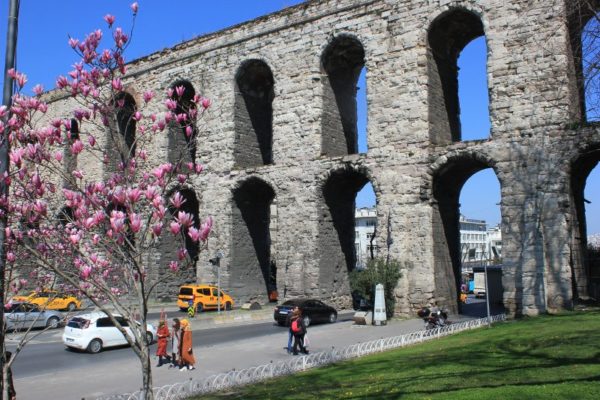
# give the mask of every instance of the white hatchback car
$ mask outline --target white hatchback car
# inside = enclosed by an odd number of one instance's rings
[[[125,337],[117,328],[106,314],[102,312],[94,312],[83,314],[72,317],[66,324],[62,338],[64,344],[68,347],[82,350],[86,350],[91,353],[98,353],[104,348],[127,345],[128,343]],[[157,337],[156,329],[153,325],[148,323],[146,335],[149,343],[152,343]],[[124,326],[130,337],[134,337],[129,327],[130,322],[121,316],[116,316],[117,321]]]

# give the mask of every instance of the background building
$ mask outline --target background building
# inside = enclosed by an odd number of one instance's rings
[[[377,216],[376,208],[366,208],[360,208],[355,210],[355,237],[356,265],[356,269],[362,269],[366,267],[368,261],[371,257],[371,250],[373,250],[373,257],[376,257],[378,248],[375,236]]]

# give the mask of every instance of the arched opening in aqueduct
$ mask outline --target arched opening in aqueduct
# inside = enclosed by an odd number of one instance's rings
[[[276,290],[277,270],[271,255],[271,210],[275,197],[275,192],[269,184],[258,178],[252,177],[243,182],[233,190],[232,220],[230,249],[231,257],[228,286],[232,294],[238,299],[242,299],[246,301],[258,301],[262,303],[268,301],[269,293]]]
[[[200,249],[198,243],[193,242],[187,234],[188,228],[182,226],[180,234],[184,239],[178,240],[169,233],[162,235],[159,247],[159,255],[160,259],[157,279],[162,281],[158,288],[158,292],[157,297],[165,299],[172,299],[174,293],[178,293],[178,289],[181,284],[188,282],[194,282],[196,278],[196,266]],[[191,188],[178,188],[170,191],[166,199],[169,205],[168,209],[171,220],[175,220],[178,216],[179,211],[189,213],[193,218],[192,227],[199,229],[200,225],[199,208],[199,201],[195,191]],[[169,262],[175,260],[179,260],[178,253],[185,250],[192,263],[190,267],[178,273],[178,279],[174,280],[170,275],[169,266]],[[176,209],[172,204],[170,198],[178,191],[184,200],[180,208]],[[184,248],[181,247],[181,242],[184,242]],[[167,224],[163,229],[169,229]],[[183,260],[180,265],[184,264]]]
[[[600,221],[600,167],[597,166],[600,161],[600,146],[596,144],[583,151],[571,164],[571,207],[570,214],[573,218],[572,225],[571,254],[573,299],[600,298]],[[600,121],[600,69],[598,65],[600,61],[600,18],[598,13],[600,2],[596,1],[578,2],[570,3],[569,29],[574,66],[577,77],[579,106],[581,122],[596,124]]]
[[[599,209],[596,205],[600,200],[600,187],[596,184],[600,178],[600,168],[596,166],[600,161],[600,147],[586,152],[578,157],[571,165],[571,174],[572,206],[571,215],[575,216],[573,223],[572,246],[573,250],[572,259],[572,287],[574,299],[588,299],[590,296],[597,299],[600,295],[600,233],[598,220],[588,220],[587,214],[597,215]],[[588,243],[589,234],[596,234],[592,236],[592,243]],[[595,180],[595,186],[590,180]],[[591,227],[591,232],[588,228],[589,223]],[[593,206],[597,210],[591,210]]]
[[[459,56],[465,47],[473,40],[484,35],[483,25],[481,19],[470,11],[460,8],[455,8],[437,17],[432,23],[428,32],[428,84],[429,124],[430,140],[432,144],[447,144],[462,140],[461,115],[459,96],[459,73],[458,62]]]
[[[322,134],[321,154],[329,156],[337,156],[358,153],[357,100],[357,87],[358,81],[365,64],[365,53],[361,42],[353,36],[342,34],[333,39],[327,46],[322,55],[322,66],[323,72],[322,81],[323,87]]]
[[[318,251],[319,259],[318,293],[307,293],[323,299],[335,300],[338,306],[350,306],[350,296],[351,292],[347,275],[356,267],[357,257],[355,243],[355,217],[356,195],[369,181],[366,172],[349,168],[344,168],[332,171],[322,187],[322,201],[319,212]]]
[[[238,70],[235,79],[236,85],[234,111],[235,136],[234,153],[235,164],[237,168],[246,168],[273,164],[272,143],[273,133],[272,118],[273,120],[274,79],[270,68],[264,61],[253,59],[244,62]]]
[[[122,92],[115,96],[113,104],[117,111],[116,121],[111,121],[111,128],[117,129],[108,129],[107,152],[109,156],[107,168],[108,173],[118,170],[119,165],[124,165],[135,154],[136,148],[135,144],[136,140],[136,121],[132,118],[137,109],[136,101],[130,93]]]
[[[171,97],[178,104],[174,112],[177,115],[185,115],[185,119],[171,121],[169,125],[168,142],[168,161],[172,163],[176,163],[180,161],[187,162],[195,162],[196,156],[196,146],[197,130],[195,113],[197,109],[193,100],[196,93],[194,87],[189,81],[183,80],[178,80],[169,88],[174,91]]]
[[[458,301],[462,282],[463,262],[461,243],[460,220],[460,194],[466,182],[475,174],[492,167],[489,162],[474,155],[469,154],[452,158],[435,172],[432,185],[432,191],[434,199],[432,211],[432,221],[434,265],[434,282],[432,286],[436,290],[433,294],[439,304],[455,311],[461,309]],[[496,293],[496,300],[502,299],[502,293]]]

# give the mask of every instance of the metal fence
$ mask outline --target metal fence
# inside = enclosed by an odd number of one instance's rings
[[[285,362],[272,363],[241,370],[234,370],[205,378],[167,385],[154,389],[155,400],[169,400],[184,399],[197,395],[224,390],[237,386],[251,384],[275,377],[292,374],[296,372],[366,355],[415,344],[449,335],[458,332],[476,328],[495,322],[504,321],[506,317],[503,313],[492,317],[466,321],[452,324],[439,328],[420,331],[399,336],[380,339],[368,342],[355,344],[344,348],[297,357]],[[103,400],[138,400],[143,398],[143,393],[139,391],[131,394],[115,395],[99,398]]]

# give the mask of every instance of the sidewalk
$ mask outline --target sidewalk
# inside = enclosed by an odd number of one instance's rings
[[[192,330],[197,330],[208,329],[224,325],[240,324],[243,323],[273,320],[273,307],[269,305],[259,310],[248,310],[236,309],[229,311],[206,311],[201,313],[197,313],[191,320],[199,323],[192,324]],[[177,306],[170,306],[152,305],[149,309],[149,313],[156,313],[165,312],[169,320],[175,318],[184,319],[182,318],[190,319],[186,312],[181,312]],[[149,320],[152,323],[156,323],[159,318],[150,317]]]
[[[194,351],[197,362],[195,371],[181,371],[165,367],[153,368],[153,385],[157,387],[193,379],[200,379],[221,373],[285,360],[291,358],[284,349],[287,343],[287,329],[279,327],[274,324],[272,333],[256,338],[247,339],[216,346],[202,346],[201,335],[194,338]],[[102,366],[90,365],[83,374],[76,376],[67,376],[52,372],[36,377],[35,385],[17,380],[20,399],[58,398],[69,399],[92,399],[100,396],[129,393],[139,389],[141,382],[141,374],[138,359],[133,357],[123,361],[106,364]],[[309,350],[313,353],[330,350],[334,347],[343,347],[358,343],[415,332],[423,329],[423,321],[418,318],[408,320],[391,320],[385,326],[354,325],[352,321],[311,326],[308,330],[310,341]],[[224,318],[228,318],[230,323],[239,324],[251,324],[253,318],[259,319],[257,311],[245,311],[251,316],[237,315],[234,310],[232,314],[222,317],[217,315],[209,322],[211,315],[207,313],[205,323],[195,323],[196,326],[215,326]],[[452,321],[466,320],[452,315]],[[266,310],[260,310],[263,318],[267,319]]]

